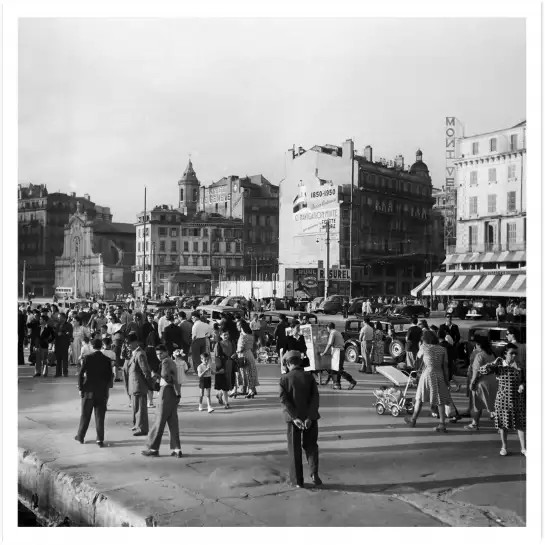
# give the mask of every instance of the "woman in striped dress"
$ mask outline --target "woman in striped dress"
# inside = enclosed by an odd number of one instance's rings
[[[377,321],[373,335],[372,354],[372,372],[376,374],[376,365],[383,365],[384,355],[384,334],[382,325],[380,321]]]
[[[246,396],[249,399],[253,398],[256,394],[256,388],[259,384],[257,369],[254,356],[252,350],[254,343],[254,338],[250,327],[248,323],[244,321],[239,321],[240,335],[237,345],[237,352],[240,359],[244,361],[244,364],[241,370],[244,380],[245,385],[247,386],[248,392]]]
[[[424,402],[428,402],[432,405],[436,405],[438,408],[440,423],[434,430],[438,432],[446,433],[445,415],[446,405],[451,403],[451,399],[449,389],[448,358],[446,349],[438,345],[438,340],[434,333],[428,330],[423,333],[422,339],[423,343],[420,348],[417,357],[423,361],[423,372],[420,379],[415,397],[415,407],[413,417],[406,417],[405,420],[411,427],[414,427]]]

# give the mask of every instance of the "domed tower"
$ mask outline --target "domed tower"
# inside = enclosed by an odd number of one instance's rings
[[[425,178],[429,178],[429,170],[427,166],[422,159],[423,155],[421,150],[419,148],[416,153],[416,162],[411,165],[409,172],[410,174],[419,176]]]
[[[179,205],[178,207],[183,214],[190,217],[196,214],[198,206],[200,183],[194,170],[190,159],[181,179],[178,181],[179,189]]]

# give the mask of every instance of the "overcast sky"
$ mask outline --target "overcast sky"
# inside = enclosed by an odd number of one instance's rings
[[[521,19],[152,19],[26,19],[19,25],[19,182],[46,183],[49,191],[89,193],[94,202],[111,208],[115,221],[134,222],[137,212],[143,209],[144,185],[148,186],[148,205],[177,204],[177,185],[190,155],[199,179],[206,185],[226,175],[251,175],[260,173],[277,185],[284,175],[284,152],[294,144],[308,148],[316,144],[338,144],[352,136],[358,151],[371,144],[375,155],[393,159],[400,152],[411,165],[420,146],[435,186],[443,185],[445,164],[444,133],[445,116],[457,116],[466,126],[466,135],[512,126],[526,118],[525,20]]]

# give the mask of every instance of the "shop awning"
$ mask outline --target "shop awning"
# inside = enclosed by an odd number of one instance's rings
[[[490,252],[486,253],[480,252],[474,253],[448,254],[443,264],[445,265],[475,263],[501,263],[522,262],[526,261],[526,251],[506,251],[504,252]]]
[[[424,289],[424,288],[428,286],[431,280],[432,279],[428,276],[424,281],[411,291],[411,295],[414,297],[419,297]]]
[[[474,296],[495,297],[526,297],[526,273],[513,272],[513,273],[486,275],[481,282],[477,284],[474,290],[470,294]]]
[[[441,276],[433,275],[433,284],[431,285],[433,288],[433,296],[440,296],[447,295],[447,291],[448,286],[452,283],[454,279],[454,275]],[[429,284],[423,291],[422,296],[431,296]]]

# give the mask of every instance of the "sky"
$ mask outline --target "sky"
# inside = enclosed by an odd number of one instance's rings
[[[261,175],[278,185],[285,172],[285,152],[294,145],[308,149],[314,145],[337,144],[353,137],[357,151],[371,144],[375,158],[404,155],[406,165],[414,162],[416,150],[421,148],[435,186],[442,187],[445,175],[445,116],[460,118],[468,135],[509,127],[526,119],[526,66],[525,23],[523,19],[326,19],[21,19],[19,25],[18,107],[19,123],[19,183],[46,184],[49,191],[88,193],[96,204],[110,207],[115,221],[134,223],[144,204],[144,186],[148,188],[148,208],[162,203],[177,206],[177,186],[190,157],[198,177],[205,186],[227,175]]]

